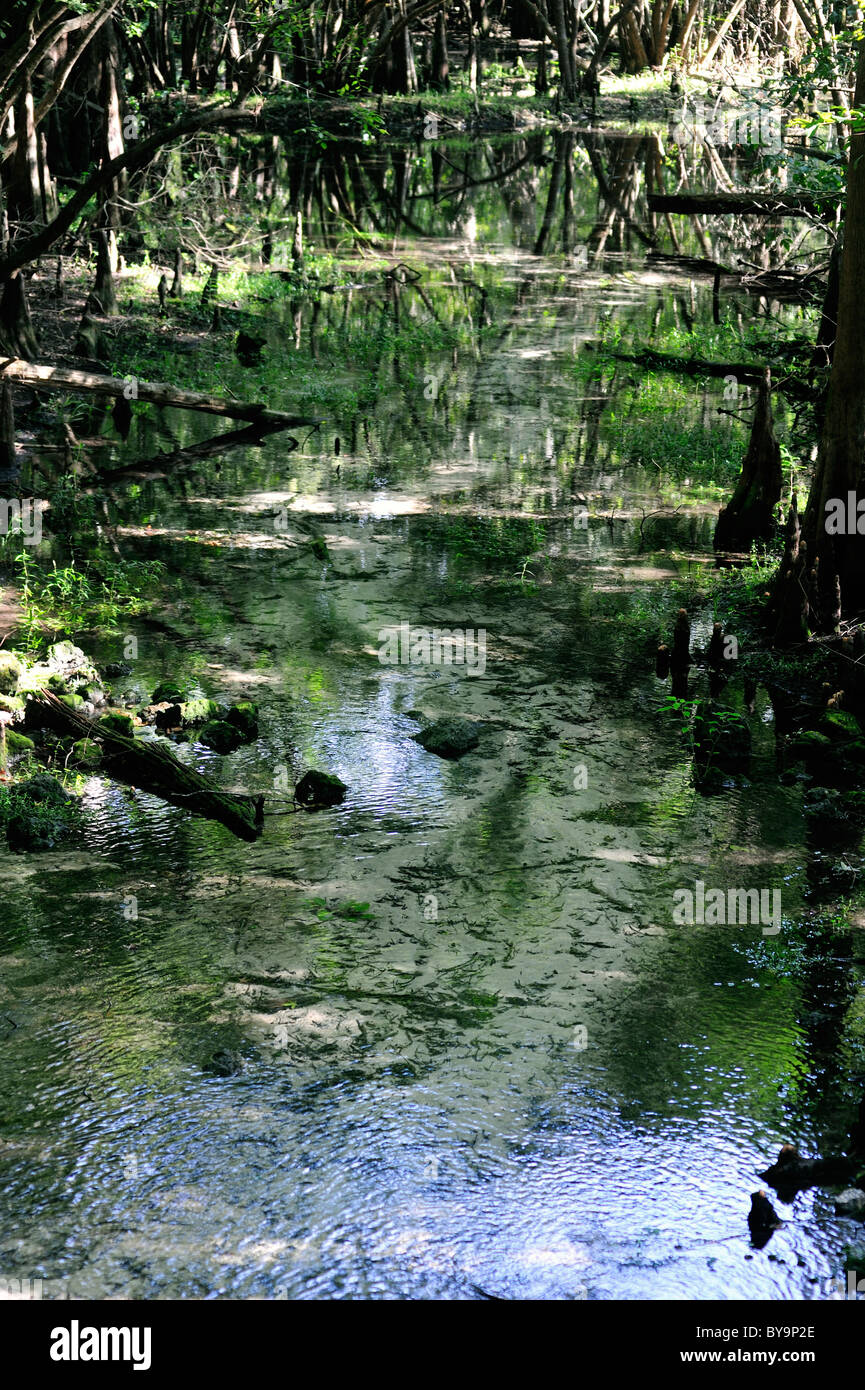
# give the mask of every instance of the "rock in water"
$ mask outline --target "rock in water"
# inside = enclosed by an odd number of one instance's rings
[[[339,778],[316,770],[308,770],[295,786],[294,799],[305,806],[314,807],[332,806],[343,802],[348,788]]]
[[[755,1240],[762,1239],[764,1242],[773,1231],[781,1227],[783,1223],[768,1199],[765,1191],[761,1190],[751,1195],[751,1209],[748,1216],[748,1223],[751,1233]]]
[[[794,1195],[797,1191],[821,1184],[828,1185],[848,1181],[855,1176],[855,1165],[853,1161],[842,1156],[823,1159],[803,1157],[793,1145],[785,1144],[781,1149],[775,1163],[758,1175],[770,1184],[786,1200],[784,1193]]]
[[[258,737],[259,732],[257,719],[258,713],[257,707],[250,702],[243,701],[233,705],[225,715],[225,721],[239,730],[245,741],[250,742],[255,741]]]
[[[222,755],[226,755],[236,750],[245,740],[243,735],[239,729],[224,720],[213,720],[204,725],[199,735],[199,743]]]
[[[154,705],[166,702],[180,703],[188,699],[188,691],[186,687],[169,680],[160,683],[154,690],[151,698]]]
[[[443,718],[436,721],[430,726],[413,737],[425,750],[447,759],[458,759],[479,745],[479,735],[476,725],[471,721],[455,718]]]
[[[835,1200],[835,1208],[836,1214],[852,1217],[861,1220],[865,1220],[865,1191],[855,1188],[850,1188],[839,1194]]]
[[[213,1054],[204,1065],[203,1070],[214,1076],[223,1077],[229,1077],[241,1074],[243,1070],[243,1059],[239,1053],[232,1049],[221,1049]]]

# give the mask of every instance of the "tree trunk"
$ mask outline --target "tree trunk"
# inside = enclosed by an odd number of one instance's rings
[[[865,315],[861,310],[865,299],[865,129],[852,130],[847,182],[847,201],[840,272],[837,331],[818,460],[802,527],[803,540],[816,570],[810,617],[812,630],[834,631],[841,612],[852,616],[865,608],[865,516],[858,515],[857,500],[865,497]],[[860,110],[865,102],[865,40],[860,42],[853,107]],[[832,518],[843,505],[847,524],[839,525]]]
[[[15,272],[5,281],[0,305],[0,350],[8,355],[29,360],[38,355],[38,345],[30,316],[24,279],[20,272]]]
[[[123,154],[125,148],[122,127],[119,84],[120,58],[114,22],[110,21],[103,27],[102,60],[103,148],[106,159],[111,160]],[[121,211],[117,200],[127,195],[127,175],[125,170],[121,170],[112,182],[106,204],[108,225],[115,234],[121,229]]]
[[[27,222],[43,222],[42,193],[39,171],[38,146],[34,117],[34,106],[32,92],[28,81],[17,104],[15,115],[16,148],[7,193],[9,211],[13,218]]]
[[[575,102],[579,94],[575,71],[572,61],[571,47],[568,34],[563,0],[550,0],[551,13],[556,33],[556,44],[559,61],[561,84],[561,97],[568,102]]]
[[[438,10],[436,18],[432,52],[431,73],[431,86],[434,90],[441,91],[447,90],[450,84],[449,73],[449,59],[447,45],[447,36],[444,10]]]
[[[173,280],[171,288],[169,291],[169,296],[175,298],[181,298],[183,294],[183,285],[182,281],[183,271],[183,262],[182,253],[179,246],[175,251],[173,270]]]
[[[7,479],[16,473],[15,433],[12,391],[9,381],[3,381],[0,387],[0,477]]]
[[[834,354],[835,339],[837,329],[842,241],[840,236],[832,249],[826,292],[823,305],[821,320],[811,364],[812,370],[831,366]]]
[[[104,228],[97,231],[97,268],[94,293],[105,316],[116,316],[119,312],[111,269],[108,233]]]

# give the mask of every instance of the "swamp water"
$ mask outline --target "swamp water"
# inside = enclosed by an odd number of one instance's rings
[[[689,387],[679,418],[647,410],[641,368],[587,369],[600,327],[711,322],[711,282],[671,281],[652,268],[621,207],[645,228],[640,140],[573,150],[573,222],[536,245],[551,171],[535,165],[442,202],[411,200],[425,170],[402,182],[404,224],[382,200],[388,262],[421,270],[420,282],[377,279],[357,255],[357,284],[310,306],[269,306],[267,357],[285,362],[279,407],[298,408],[293,349],[314,342],[321,371],[357,383],[356,405],[293,453],[279,435],[177,485],[149,481],[114,500],[122,553],[166,560],[184,585],[157,625],[131,620],[140,657],[119,690],[145,697],[161,677],[193,676],[207,694],[248,695],[261,705],[261,740],[222,760],[199,748],[185,752],[230,787],[269,795],[264,837],[252,846],[159,800],[92,777],[84,833],[62,853],[0,858],[1,1277],[42,1280],[48,1297],[823,1299],[860,1227],[834,1217],[831,1195],[818,1188],[777,1209],[790,1222],[757,1252],[745,1224],[757,1173],[789,1138],[811,1152],[842,1142],[846,1113],[837,1083],[853,1025],[841,1010],[827,1036],[819,997],[790,966],[789,936],[806,887],[800,787],[777,783],[771,706],[758,694],[751,770],[717,795],[702,795],[648,655],[652,614],[672,622],[664,584],[705,571],[717,499],[654,448],[668,429],[695,443],[740,456],[744,429],[720,414],[722,383]],[[700,880],[711,886],[781,888],[783,930],[676,925],[673,893]],[[382,664],[383,634],[401,625],[485,632],[484,667]],[[479,720],[480,746],[457,763],[440,760],[413,741],[421,715]],[[291,787],[307,766],[338,774],[350,791],[331,811],[291,813]],[[116,461],[146,457],[165,441],[142,423]],[[169,413],[162,420],[184,442],[207,436],[210,426]],[[459,344],[431,327],[429,348],[405,350],[438,317]],[[214,1054],[243,1061],[236,1075],[214,1074]],[[250,385],[233,363],[226,378],[240,396]],[[501,168],[521,152],[495,146]]]

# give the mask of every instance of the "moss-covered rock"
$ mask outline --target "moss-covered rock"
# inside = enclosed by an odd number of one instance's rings
[[[854,790],[845,791],[815,787],[810,789],[805,798],[803,807],[810,838],[815,845],[834,849],[849,848],[855,845],[860,838],[865,827],[865,792]]]
[[[824,714],[817,727],[817,732],[834,742],[862,739],[862,731],[856,718],[846,711],[834,709]]]
[[[0,694],[10,696],[15,694],[19,687],[19,683],[26,670],[26,666],[13,652],[0,650]]]
[[[164,702],[181,703],[188,698],[188,688],[173,681],[163,681],[154,689],[152,696],[152,704],[159,704]]]
[[[250,742],[255,741],[259,736],[258,721],[258,708],[250,702],[238,702],[229,709],[225,715],[225,720],[239,730],[245,741]]]
[[[70,692],[70,687],[62,675],[43,662],[39,662],[27,669],[19,684],[19,693],[35,692],[47,688],[58,696]]]
[[[413,737],[425,750],[445,759],[458,759],[479,745],[479,733],[477,727],[473,722],[457,718],[441,718]]]
[[[70,806],[75,804],[75,798],[63,788],[62,784],[55,778],[46,773],[38,773],[24,782],[18,784],[15,791],[35,804],[41,804],[57,808]]]
[[[35,746],[33,740],[11,728],[7,728],[6,733],[6,746],[10,754],[18,755],[29,752],[34,750]]]
[[[317,770],[308,770],[297,784],[294,791],[295,800],[307,807],[324,807],[342,803],[348,790],[347,786],[337,777]]]
[[[76,766],[86,769],[97,769],[102,763],[102,750],[97,742],[90,738],[77,741],[72,747],[72,759]]]
[[[86,703],[84,699],[80,695],[70,693],[59,696],[60,701],[72,710],[78,712],[83,711]]]
[[[792,757],[810,759],[828,754],[832,747],[832,742],[828,736],[815,730],[805,730],[792,737],[789,743],[789,751]]]
[[[865,769],[865,738],[837,740],[818,730],[807,730],[799,733],[789,740],[788,750],[793,761],[803,760],[809,774],[819,785],[839,788],[856,787],[861,783]]]
[[[1,694],[0,697],[0,711],[17,715],[21,714],[25,708],[25,701],[21,696]]]
[[[198,698],[182,702],[179,707],[181,727],[185,729],[215,720],[219,720],[223,712],[220,706],[215,702],[206,698]]]
[[[103,687],[100,685],[91,681],[82,681],[73,686],[73,693],[80,695],[85,701],[95,706],[104,702],[105,694]]]
[[[244,738],[240,730],[225,720],[211,720],[203,727],[199,735],[199,740],[203,745],[220,754],[226,755],[232,752],[244,742]]]
[[[83,651],[70,641],[65,640],[55,643],[49,647],[45,659],[45,665],[65,679],[77,676],[82,679],[98,683],[98,673]]]

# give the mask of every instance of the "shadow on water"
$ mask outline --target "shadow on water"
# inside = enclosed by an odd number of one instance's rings
[[[700,581],[719,500],[736,473],[747,426],[720,411],[723,387],[647,376],[596,350],[631,333],[658,344],[711,322],[711,281],[661,274],[650,253],[772,258],[783,229],[679,227],[648,216],[644,194],[668,175],[656,135],[574,134],[277,157],[268,192],[304,209],[307,234],[350,265],[348,279],[322,293],[296,287],[266,305],[262,378],[220,360],[224,388],[327,417],[326,432],[292,448],[277,436],[164,477],[115,478],[103,524],[124,556],[163,560],[183,580],[154,621],[131,620],[141,656],[117,696],[141,699],[163,675],[188,677],[207,693],[248,694],[261,704],[261,740],[221,761],[197,748],[197,762],[229,786],[269,794],[265,837],[250,846],[151,797],[92,778],[82,843],[36,860],[4,855],[0,1045],[4,1076],[0,1150],[6,1206],[0,1268],[73,1296],[724,1298],[824,1298],[850,1231],[819,1188],[781,1209],[788,1223],[761,1252],[750,1246],[746,1218],[757,1172],[789,1137],[809,1149],[843,1132],[839,1109],[819,1106],[828,1048],[844,1046],[847,1013],[836,1008],[831,1039],[814,1034],[821,966],[804,992],[784,953],[806,888],[800,790],[775,778],[771,704],[758,702],[753,769],[716,797],[701,796],[647,658],[652,632],[669,631],[668,579]],[[676,925],[673,891],[697,880],[725,884],[781,886],[786,932]],[[400,627],[484,630],[483,668],[381,663],[382,641]],[[114,468],[203,440],[207,427],[170,412],[135,419],[129,441],[108,451]],[[480,746],[459,762],[440,761],[412,739],[424,720],[449,714],[479,722]],[[351,790],[329,813],[290,814],[290,787],[308,765],[338,774]],[[742,321],[800,316],[801,308],[736,291],[729,304]],[[691,176],[712,186],[711,156],[699,149]]]

